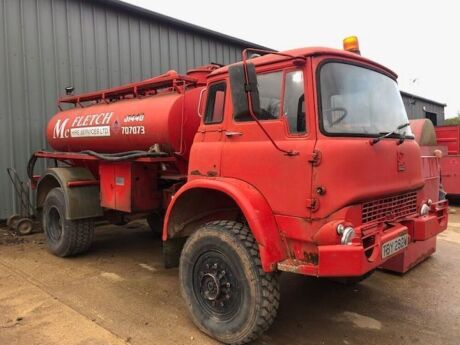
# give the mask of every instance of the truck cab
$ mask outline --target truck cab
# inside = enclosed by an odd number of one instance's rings
[[[191,149],[187,181],[173,197],[166,213],[163,239],[188,238],[180,258],[181,289],[194,321],[200,329],[226,343],[246,343],[259,335],[273,322],[279,302],[277,272],[286,271],[312,276],[357,281],[369,276],[378,267],[403,272],[433,253],[433,238],[447,227],[447,204],[424,195],[420,149],[413,136],[396,81],[398,76],[386,67],[360,56],[355,46],[350,51],[322,48],[306,48],[277,53],[265,53],[213,71],[201,96],[199,113],[202,119]],[[404,260],[404,268],[394,264]]]

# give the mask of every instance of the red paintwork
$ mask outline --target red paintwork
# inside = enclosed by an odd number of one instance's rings
[[[127,161],[129,162],[115,162],[117,163],[102,162],[99,166],[100,185],[101,195],[101,206],[110,209],[118,210],[130,213],[141,212],[155,209],[159,207],[161,201],[156,179],[152,178],[157,173],[157,166],[150,164],[141,164]]]
[[[93,156],[87,154],[67,152],[54,152],[38,151],[33,154],[37,157],[42,158],[46,158],[59,160],[82,161],[95,161],[99,162],[99,159]],[[139,158],[133,159],[133,161],[141,163],[172,163],[177,161],[174,157],[141,157]]]
[[[271,271],[276,268],[275,264],[286,257],[286,253],[271,209],[263,195],[252,186],[244,181],[230,178],[222,178],[206,179],[198,177],[191,177],[188,183],[183,186],[175,195],[169,206],[165,216],[165,220],[169,219],[176,203],[187,191],[197,188],[203,188],[221,191],[228,195],[235,201],[242,211],[254,236],[258,243],[263,267],[267,271]],[[167,221],[165,221],[163,236],[163,240],[168,239],[168,230]]]
[[[460,155],[444,155],[441,160],[441,171],[442,183],[445,190],[449,196],[460,196]]]
[[[348,246],[340,245],[319,246],[319,260],[320,264],[318,270],[318,276],[332,276],[336,277],[343,276],[358,276],[363,275],[369,271],[378,267],[384,262],[381,258],[380,244],[388,241],[408,232],[408,227],[398,224],[391,229],[377,235],[378,241],[372,253],[369,258],[365,255],[363,246],[360,244],[353,244]]]
[[[163,157],[153,164],[160,167],[157,173],[148,173],[143,177],[132,171],[141,163],[102,163],[91,158],[78,159],[75,155],[69,159],[77,165],[88,166],[101,182],[101,198],[103,206],[128,212],[138,211],[138,199],[130,196],[145,185],[147,190],[159,188],[148,183],[148,175],[153,180],[164,176],[163,169],[170,175],[189,172],[187,182],[176,192],[176,185],[163,191],[165,204],[170,203],[166,211],[163,239],[168,239],[169,222],[177,210],[179,200],[198,188],[220,191],[232,198],[241,210],[259,245],[262,266],[265,271],[284,270],[315,276],[336,276],[361,275],[385,263],[381,259],[380,248],[384,242],[406,232],[412,240],[431,237],[445,228],[446,205],[438,204],[440,210],[433,208],[429,216],[420,217],[417,210],[426,199],[420,149],[414,140],[407,140],[399,146],[396,139],[385,139],[375,145],[370,145],[369,138],[327,137],[319,131],[317,107],[316,70],[319,64],[326,59],[334,59],[361,64],[397,79],[391,70],[353,53],[324,48],[305,48],[286,52],[283,56],[269,54],[252,60],[258,72],[303,70],[308,133],[299,135],[290,135],[286,118],[263,121],[263,129],[273,138],[275,146],[267,137],[256,122],[235,122],[232,117],[232,103],[228,78],[228,67],[219,68],[208,75],[208,84],[220,81],[227,82],[223,122],[218,124],[200,124],[197,114],[202,77],[211,69],[190,72],[187,77],[172,74],[145,82],[61,100],[76,104],[89,101],[100,103],[88,107],[76,108],[58,113],[48,125],[48,138],[52,146],[59,150],[77,151],[85,149],[107,152],[146,150],[155,143],[161,144],[163,150],[172,154],[176,152],[173,164],[164,164]],[[74,138],[53,138],[53,130],[57,121],[69,117],[69,127],[78,115],[114,113],[108,121],[112,137]],[[144,113],[145,135],[123,135],[115,131],[126,115]],[[363,224],[363,205],[372,200],[385,206],[385,220],[369,221]],[[409,213],[397,217],[390,196],[396,199],[411,192],[415,193],[412,199],[414,204]],[[341,245],[336,229],[338,224],[354,226],[357,236],[350,245]],[[142,182],[135,187],[127,185],[116,186],[117,177],[123,177],[130,182],[135,174]],[[177,85],[180,80],[190,84],[186,91]],[[146,202],[148,210],[156,202],[152,199]],[[135,98],[114,101],[114,96]],[[298,155],[286,156],[285,151],[296,151]],[[65,154],[60,153],[53,156],[64,161]],[[242,133],[226,137],[225,131]],[[168,89],[157,89],[160,83]],[[41,157],[53,157],[44,153]]]
[[[338,58],[341,60],[349,60],[373,66],[373,68],[380,70],[385,74],[395,79],[397,78],[397,74],[390,69],[360,55],[342,50],[324,47],[307,47],[303,48],[299,48],[281,52],[282,55],[277,55],[269,54],[250,60],[259,66],[264,66],[277,64],[287,62],[291,62],[290,65],[296,64],[295,58],[290,57],[292,56],[303,57],[317,57],[323,58],[327,56],[333,58]],[[229,66],[225,66],[212,72],[210,76],[216,76],[222,74],[227,74]]]
[[[279,268],[289,270],[286,262],[295,262],[300,268],[299,273],[343,275],[351,273],[329,265],[319,257],[319,265],[314,269],[306,261],[313,259],[321,253],[333,253],[339,247],[342,254],[357,248],[338,246],[339,237],[335,231],[336,224],[348,220],[359,233],[360,217],[359,205],[361,201],[413,190],[419,190],[425,185],[421,172],[420,149],[414,141],[408,140],[403,145],[396,145],[397,140],[386,140],[374,146],[369,145],[369,138],[333,138],[322,135],[318,129],[316,110],[316,90],[310,86],[314,84],[314,70],[323,59],[340,55],[343,60],[358,60],[366,64],[370,61],[336,51],[320,50],[331,55],[307,59],[304,70],[308,109],[308,126],[311,130],[305,136],[289,137],[284,119],[264,122],[264,126],[282,149],[297,151],[300,155],[291,157],[283,155],[276,151],[254,122],[236,123],[228,115],[222,124],[200,126],[191,154],[189,171],[214,171],[220,176],[230,177],[248,182],[264,195],[271,208],[288,248],[289,259],[280,264]],[[258,72],[280,69],[293,69],[292,62],[284,57],[264,57],[255,60]],[[213,72],[208,79],[210,83],[226,77],[226,67]],[[322,154],[319,165],[308,163],[315,149]],[[320,207],[316,210],[308,208],[308,199],[317,199]],[[227,138],[223,135],[224,130],[240,132],[244,135]],[[386,240],[382,229],[377,229],[377,245]],[[326,193],[320,197],[314,193],[318,187],[326,188]],[[390,71],[373,64],[372,67],[394,76]],[[226,103],[226,114],[231,113],[231,100]],[[398,164],[403,164],[407,169],[403,172],[398,171]],[[312,50],[299,50],[294,52],[307,55]],[[364,267],[378,267],[381,261]],[[343,211],[349,204],[358,206]],[[360,260],[368,261],[361,255]],[[420,194],[419,203],[423,200]],[[391,233],[386,229],[385,234]]]
[[[449,155],[453,155],[460,154],[460,126],[437,126],[435,128],[438,145],[447,147],[448,153]]]
[[[436,127],[435,126],[438,145],[442,146],[444,155],[441,160],[441,173],[443,186],[448,195],[455,197],[460,195],[460,126],[440,126]]]
[[[217,67],[212,65],[193,70],[187,76],[179,75],[174,71],[170,71],[166,74],[143,81],[109,89],[77,96],[69,96],[59,99],[59,104],[74,104],[74,108],[58,112],[49,122],[47,128],[47,139],[52,148],[59,151],[76,152],[86,150],[92,150],[101,153],[112,153],[136,150],[148,150],[155,144],[159,144],[161,150],[175,155],[178,159],[177,167],[184,174],[186,170],[186,165],[192,141],[200,122],[196,112],[200,92],[203,88],[204,76]],[[81,131],[93,131],[86,133],[82,138]]]
[[[89,169],[95,177],[99,177],[99,168],[100,160],[93,156],[87,154],[68,152],[55,152],[37,151],[33,155],[38,158],[46,158],[69,163],[74,166],[81,166]],[[176,164],[178,160],[174,157],[142,157],[131,160],[132,162],[141,163],[154,164],[167,163]],[[36,190],[37,184],[41,176],[37,174],[31,181],[31,187]],[[69,181],[69,187],[75,187],[82,181]],[[175,172],[165,171],[163,175],[168,176]],[[90,181],[84,181],[84,185],[89,185]],[[95,181],[91,181],[91,183],[95,183]]]
[[[400,273],[404,273],[434,253],[436,249],[436,236],[447,227],[447,200],[439,201],[440,179],[440,159],[434,156],[434,150],[443,148],[436,146],[421,146],[421,156],[422,176],[425,180],[425,184],[423,190],[423,196],[425,200],[429,199],[433,201],[430,214],[427,216],[412,220],[406,224],[411,234],[412,241],[404,252],[396,255],[380,266],[383,269]],[[421,139],[424,124],[424,120],[410,120],[412,130],[417,142]]]
[[[67,186],[70,188],[76,187],[89,186],[99,185],[100,183],[100,181],[96,180],[80,180],[78,181],[71,181],[67,182]]]
[[[380,266],[383,269],[400,273],[405,273],[410,269],[427,258],[435,252],[436,248],[436,236],[447,228],[447,213],[448,205],[446,200],[433,203],[430,213],[428,216],[418,218],[406,223],[411,234],[412,241],[409,244],[408,248],[403,252],[397,255],[395,255],[389,260]]]
[[[381,268],[385,270],[401,273],[405,273],[412,268],[423,261],[430,256],[436,251],[436,243],[437,237],[433,236],[425,241],[412,242],[406,250],[404,255],[400,255],[389,259]]]
[[[437,150],[443,151],[444,147],[436,146],[422,146],[421,149],[422,174],[425,181],[424,191],[425,197],[434,201],[438,201],[439,197],[440,182],[440,169],[442,171],[442,160],[434,156],[434,151]]]
[[[137,150],[147,150],[156,143],[160,144],[162,150],[170,153],[177,152],[182,152],[182,156],[187,156],[190,147],[181,146],[181,132],[183,127],[185,137],[189,142],[193,137],[199,124],[199,117],[187,115],[191,112],[196,115],[197,99],[201,88],[196,88],[187,92],[185,99],[183,94],[172,91],[166,91],[162,94],[154,95],[139,99],[124,100],[110,104],[99,104],[81,108],[73,108],[58,113],[49,121],[47,129],[47,138],[49,143],[55,150],[73,152],[88,150],[105,153],[110,153]],[[71,137],[71,130],[82,128],[101,127],[105,124],[110,132],[108,136],[92,137]],[[143,126],[144,130],[138,134],[123,134],[123,128],[135,128]],[[63,122],[67,121],[62,133],[64,137],[56,136],[55,127]],[[138,115],[143,113],[144,119],[140,121],[127,122],[130,115]],[[104,114],[97,123],[91,121],[91,114]],[[86,126],[78,127],[78,119],[88,119]],[[187,119],[187,123],[182,125],[182,116]],[[85,124],[84,120],[80,124]]]

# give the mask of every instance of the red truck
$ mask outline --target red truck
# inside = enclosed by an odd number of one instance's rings
[[[441,161],[441,173],[443,186],[449,198],[458,200],[460,197],[460,126],[456,125],[457,126],[439,126],[435,127],[436,133],[437,145],[442,146],[443,154]]]
[[[181,76],[173,71],[147,80],[97,92],[61,97],[59,107],[65,107],[50,120],[47,130],[48,143],[57,151],[52,152],[38,151],[32,157],[27,170],[35,189],[49,251],[64,258],[90,249],[95,220],[103,217],[117,224],[144,216],[155,230],[162,228],[166,265],[178,265],[181,291],[193,320],[200,330],[225,343],[240,344],[252,341],[269,328],[276,316],[280,299],[278,273],[284,271],[310,276],[360,281],[379,268],[404,272],[432,252],[433,238],[447,226],[447,203],[431,199],[424,190],[420,148],[413,137],[393,71],[361,56],[355,37],[345,40],[346,51],[324,48],[306,48],[281,52],[247,50],[243,52],[243,61],[229,66],[206,65]],[[54,160],[58,164],[39,176],[33,174],[34,164],[38,158]]]

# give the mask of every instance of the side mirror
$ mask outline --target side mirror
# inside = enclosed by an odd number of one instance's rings
[[[232,96],[233,112],[235,120],[240,120],[251,119],[251,113],[257,116],[260,112],[260,104],[259,93],[257,83],[257,77],[254,64],[250,63],[246,63],[247,75],[247,79],[245,73],[245,66],[242,62],[231,66],[228,68],[229,74]],[[249,96],[251,101],[252,109],[250,107]]]

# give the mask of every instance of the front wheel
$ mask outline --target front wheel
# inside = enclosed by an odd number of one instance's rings
[[[254,340],[270,327],[277,313],[280,297],[278,280],[274,273],[268,273],[263,271],[260,260],[258,246],[248,227],[240,223],[232,221],[214,221],[203,226],[188,238],[181,255],[179,271],[181,291],[193,320],[199,329],[222,342],[229,344],[244,344]]]
[[[65,257],[75,255],[87,251],[91,244],[94,232],[94,223],[92,219],[87,219],[69,220],[65,219],[66,204],[63,190],[60,188],[54,188],[48,194],[45,201],[43,211],[43,227],[48,247],[53,254],[60,257]]]

